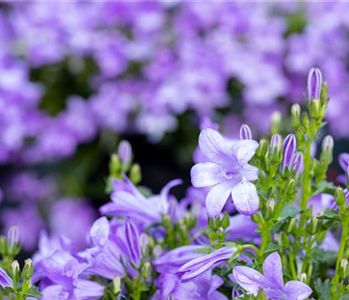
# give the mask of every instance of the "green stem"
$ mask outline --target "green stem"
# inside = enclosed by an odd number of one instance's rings
[[[297,280],[297,273],[295,267],[295,257],[293,251],[290,251],[289,254],[289,261],[291,273],[294,280]]]
[[[306,144],[306,151],[304,161],[304,176],[303,191],[301,203],[301,209],[304,209],[303,210],[307,208],[307,203],[310,195],[311,189],[311,178],[310,174],[311,154],[310,155],[311,149],[311,144],[312,140],[309,135]],[[300,221],[300,227],[301,231],[303,227],[306,220],[304,214],[302,214]]]
[[[339,249],[337,259],[335,273],[332,284],[332,294],[334,298],[332,299],[335,299],[335,294],[338,287],[339,277],[339,270],[340,262],[343,257],[346,242],[348,233],[348,218],[344,218],[342,223],[343,225],[343,229],[341,237]]]
[[[264,253],[266,249],[267,245],[268,244],[270,239],[270,234],[268,226],[265,231],[262,232],[262,242],[258,257],[258,262],[261,266],[264,260],[265,253]]]

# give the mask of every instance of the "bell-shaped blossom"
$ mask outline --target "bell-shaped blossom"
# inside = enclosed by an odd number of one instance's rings
[[[293,299],[302,300],[307,299],[312,293],[312,289],[307,285],[299,281],[290,281],[284,284],[283,277],[281,260],[280,256],[276,251],[266,258],[263,264],[263,274],[249,267],[243,266],[238,266],[233,269],[233,274],[230,278],[237,283],[250,294],[257,296],[259,290],[263,289],[268,299],[277,300],[295,300]]]
[[[304,158],[302,153],[301,152],[297,152],[294,156],[293,161],[293,168],[296,174],[297,179],[303,172],[304,170]]]
[[[236,209],[241,213],[247,215],[252,215],[259,209],[259,199],[256,188],[250,181],[255,181],[258,177],[258,169],[248,164],[258,147],[258,142],[251,140],[244,140],[238,141],[232,144],[224,138],[216,131],[212,129],[206,129],[201,132],[199,139],[199,145],[201,150],[210,162],[195,164],[191,171],[191,179],[194,187],[209,187],[211,188],[206,198],[206,208],[209,217],[216,218],[222,210],[230,195],[231,195]]]
[[[232,255],[236,253],[237,249],[235,247],[226,246],[217,250],[216,250],[211,253],[194,259],[190,261],[185,264],[178,270],[177,274],[179,274],[182,282],[187,282],[203,274],[214,267],[230,259]]]
[[[164,187],[159,195],[152,196],[147,198],[141,193],[138,190],[130,180],[125,175],[125,181],[121,180],[114,180],[114,191],[111,196],[112,202],[104,205],[100,208],[100,213],[107,215],[114,215],[118,217],[129,217],[138,223],[145,227],[153,223],[161,222],[162,215],[167,214],[170,205],[168,200],[169,196],[169,190],[173,187],[181,184],[181,180],[174,180],[170,182]]]
[[[239,136],[240,136],[240,140],[252,140],[252,134],[251,130],[249,126],[245,124],[243,124],[240,129]]]

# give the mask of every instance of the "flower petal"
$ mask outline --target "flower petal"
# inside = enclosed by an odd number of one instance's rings
[[[244,266],[238,266],[233,269],[233,278],[236,282],[237,283],[250,294],[257,296],[259,290],[263,285],[264,287],[265,280],[264,276],[262,274],[255,270],[251,268]]]
[[[251,215],[258,211],[259,207],[259,199],[256,188],[254,185],[246,180],[244,180],[234,187],[231,192],[234,204],[237,210],[242,214],[247,215]]]
[[[273,252],[275,253],[270,254],[265,260],[263,264],[263,273],[266,278],[272,283],[275,283],[278,287],[282,288],[283,286],[283,280],[282,265],[280,256],[277,252]]]
[[[251,159],[254,155],[259,145],[256,141],[252,140],[242,140],[237,142],[232,146],[232,150],[240,165],[243,166],[247,164]]]
[[[312,293],[312,289],[307,285],[299,281],[290,281],[285,284],[284,290],[287,294],[288,295],[288,299],[303,300],[308,298]]]
[[[103,247],[106,243],[108,241],[110,229],[109,223],[106,217],[101,217],[95,221],[91,229],[90,230],[90,237],[92,242],[94,246]]]
[[[209,129],[204,129],[201,133],[199,137],[199,146],[204,155],[213,162],[220,164],[224,164],[227,160],[230,147],[228,142],[216,131],[212,129],[208,128]]]
[[[249,182],[250,181],[254,181],[258,179],[258,168],[250,165],[248,164],[246,164],[243,168],[243,174]]]
[[[210,218],[216,218],[221,212],[227,200],[232,189],[232,187],[230,183],[224,182],[225,183],[220,183],[213,187],[208,194],[206,198],[206,205],[207,213]]]
[[[349,153],[342,153],[341,155],[340,153],[338,160],[340,165],[344,172],[347,172],[347,170],[349,163]]]
[[[193,166],[191,170],[191,180],[194,187],[205,187],[215,185],[220,182],[220,177],[222,177],[222,173],[221,166],[214,163],[207,162],[209,163],[200,163]]]

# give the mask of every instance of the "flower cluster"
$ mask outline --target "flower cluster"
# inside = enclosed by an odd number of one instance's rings
[[[25,280],[17,280],[21,285],[14,284],[16,263],[12,263],[11,268],[0,269],[0,292],[9,297],[15,294],[23,297],[40,297],[45,300],[53,299],[82,300],[130,298],[134,299],[175,300],[192,299],[196,300],[261,299],[275,300],[344,299],[348,297],[347,281],[349,274],[348,252],[349,216],[349,190],[326,181],[326,173],[332,161],[333,140],[331,136],[324,136],[319,156],[313,146],[320,138],[329,101],[326,84],[319,69],[310,69],[308,80],[308,92],[305,111],[297,104],[292,107],[289,127],[293,126],[293,133],[284,136],[273,127],[271,136],[255,142],[250,126],[242,125],[239,139],[233,140],[219,133],[213,122],[207,122],[199,137],[199,148],[195,153],[197,164],[193,166],[191,173],[192,184],[185,198],[179,201],[169,192],[182,183],[181,179],[170,181],[157,196],[140,185],[139,166],[133,162],[132,149],[127,142],[121,143],[118,155],[114,154],[111,159],[107,188],[111,201],[99,207],[101,215],[86,232],[86,246],[77,248],[77,236],[51,235],[41,232],[39,248],[33,258],[34,273],[28,277],[26,267],[22,272]],[[349,187],[349,154],[344,153],[339,158],[346,177],[339,180]],[[17,244],[19,231],[11,229],[8,237],[9,245]],[[5,266],[14,258],[6,256],[0,238],[0,248]],[[41,292],[32,287],[32,282],[37,283]]]

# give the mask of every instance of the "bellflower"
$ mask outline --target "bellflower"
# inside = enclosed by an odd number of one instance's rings
[[[241,213],[247,215],[252,215],[259,209],[259,199],[256,188],[250,181],[258,179],[258,169],[248,164],[249,160],[253,157],[258,146],[258,142],[251,140],[244,140],[238,141],[231,146],[231,143],[225,139],[216,131],[212,129],[206,129],[201,132],[199,139],[199,145],[201,150],[210,162],[195,164],[191,171],[191,179],[194,187],[211,187],[206,199],[206,207],[209,217],[216,218],[222,210],[230,195],[231,195],[236,209]]]
[[[296,138],[294,134],[289,134],[285,139],[283,143],[283,170],[284,172],[287,167],[289,168],[292,167],[292,164],[294,160],[294,155],[296,148]]]
[[[263,274],[251,268],[244,266],[238,266],[233,269],[233,274],[231,278],[250,294],[257,296],[259,289],[263,289],[268,299],[277,300],[295,300],[293,299],[302,300],[307,299],[312,293],[312,289],[305,284],[299,281],[290,281],[284,284],[283,277],[281,260],[280,256],[276,251],[266,258],[263,264]]]
[[[177,272],[180,276],[182,282],[187,282],[203,274],[212,268],[225,261],[229,260],[234,253],[238,250],[234,247],[226,246],[217,250],[216,250],[209,254],[194,259],[184,264]]]

